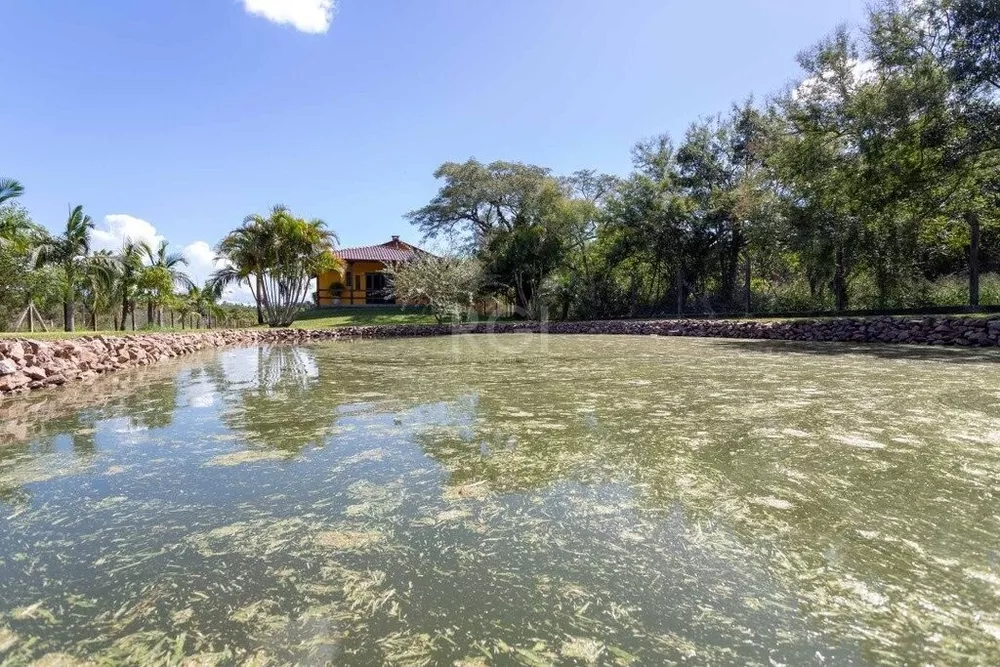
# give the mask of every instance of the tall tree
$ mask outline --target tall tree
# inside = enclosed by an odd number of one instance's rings
[[[799,56],[799,63],[805,73],[803,80],[783,101],[783,111],[788,123],[787,137],[774,159],[779,168],[788,203],[790,221],[797,231],[797,244],[815,268],[811,281],[814,287],[831,272],[835,305],[837,311],[847,309],[849,302],[849,283],[860,258],[862,232],[868,200],[861,153],[862,129],[852,112],[858,90],[868,74],[855,43],[845,27],[840,27],[833,35]]]
[[[71,209],[63,233],[50,239],[41,247],[39,255],[41,263],[58,265],[63,269],[65,281],[63,305],[64,329],[68,332],[74,331],[75,307],[78,290],[78,279],[86,265],[90,251],[91,231],[94,227],[92,219],[84,213],[82,205]]]
[[[250,214],[245,220],[243,225],[226,236],[218,247],[220,258],[226,265],[214,274],[211,281],[213,289],[220,290],[229,284],[249,281],[252,277],[256,284],[256,297],[270,326],[286,326],[292,323],[306,300],[312,279],[317,275],[338,265],[333,252],[337,238],[335,233],[327,229],[325,223],[319,219],[307,220],[295,217],[287,207],[279,205],[272,208],[268,215]]]
[[[538,309],[537,294],[542,283],[555,267],[565,249],[562,235],[555,228],[559,220],[557,209],[565,197],[564,190],[548,169],[516,162],[499,161],[484,165],[473,158],[464,163],[444,163],[435,173],[435,177],[444,181],[437,194],[426,207],[408,213],[407,217],[429,238],[448,237],[481,258],[496,290],[509,292],[522,312],[533,313]]]
[[[150,255],[152,250],[146,243],[126,238],[121,249],[116,257],[116,265],[118,270],[115,282],[117,299],[121,306],[121,313],[119,326],[122,331],[126,330],[127,320],[131,314],[132,330],[136,328],[134,311],[141,294],[143,273],[145,268],[144,259]]]
[[[718,269],[718,293],[722,307],[729,309],[737,303],[737,286],[741,265],[749,261],[747,251],[752,238],[760,238],[754,232],[754,226],[764,224],[763,215],[771,209],[766,204],[771,194],[765,168],[765,159],[770,129],[767,116],[750,101],[734,107],[728,117],[719,116],[696,124],[691,127],[677,153],[678,184],[695,205],[695,224],[709,237],[712,248],[712,261]]]
[[[119,267],[116,259],[112,252],[107,250],[101,250],[94,254],[84,266],[79,282],[79,292],[82,303],[90,319],[90,329],[97,332],[99,315],[111,308],[114,304],[115,281],[119,273]]]
[[[188,265],[182,253],[170,253],[168,249],[169,245],[166,240],[161,240],[156,249],[147,246],[142,249],[146,252],[146,264],[140,282],[147,301],[147,324],[154,324],[162,326],[162,310],[165,303],[176,287],[189,288],[194,285],[193,280],[180,268]]]
[[[969,281],[969,305],[979,306],[980,241],[983,223],[996,225],[1000,166],[1000,50],[1000,7],[991,0],[924,0],[918,3],[887,2],[871,13],[870,27],[873,59],[892,85],[887,87],[894,132],[916,136],[914,160],[899,194],[907,201],[916,217],[952,220],[962,226],[967,242],[967,266]],[[908,166],[905,161],[896,161],[895,170]]]

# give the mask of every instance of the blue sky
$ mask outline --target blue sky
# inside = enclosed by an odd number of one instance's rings
[[[426,203],[437,191],[432,171],[446,160],[520,160],[547,166],[561,174],[588,167],[612,173],[627,173],[630,147],[637,139],[664,131],[678,136],[696,118],[718,112],[754,92],[759,98],[783,87],[797,75],[795,55],[841,23],[859,24],[865,8],[861,0],[339,0],[331,18],[324,8],[331,0],[0,0],[4,59],[0,175],[18,178],[27,188],[23,202],[39,222],[56,229],[65,219],[68,204],[82,203],[98,223],[97,245],[117,245],[123,235],[164,237],[188,254],[199,279],[211,271],[211,246],[246,215],[282,201],[300,215],[325,219],[347,246],[381,242],[393,233],[418,242],[418,234],[401,215]]]

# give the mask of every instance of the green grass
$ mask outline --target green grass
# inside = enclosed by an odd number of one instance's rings
[[[310,329],[368,325],[423,324],[432,324],[437,321],[430,312],[423,308],[391,306],[361,306],[317,309],[304,312],[297,318],[293,326]]]
[[[103,330],[93,331],[89,329],[78,329],[73,332],[67,332],[60,330],[41,331],[40,329],[33,332],[24,331],[10,332],[0,332],[0,339],[23,338],[38,340],[56,340],[71,339],[91,336],[104,336],[115,337],[161,333],[171,333],[176,334],[200,332],[208,329],[198,329],[192,328],[182,329],[178,327],[173,329],[168,328],[146,329],[120,331],[112,330]]]
[[[431,324],[437,322],[432,314],[425,309],[412,307],[404,308],[397,306],[370,306],[368,307],[352,307],[328,308],[306,311],[299,316],[292,326],[298,328],[316,329],[366,325],[395,324]],[[79,329],[74,332],[53,331],[45,332],[37,330],[32,334],[26,331],[14,332],[0,332],[0,338],[28,338],[42,340],[59,340],[101,335],[114,336],[137,335],[155,333],[187,333],[206,330],[189,328],[183,330],[179,328],[172,329],[168,328],[132,331],[101,330],[96,332],[86,329]]]

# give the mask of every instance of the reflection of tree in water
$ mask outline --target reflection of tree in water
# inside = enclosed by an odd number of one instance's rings
[[[221,358],[207,368],[206,372],[227,405],[219,416],[229,429],[244,434],[249,444],[291,452],[298,452],[311,445],[322,445],[330,432],[335,418],[338,394],[335,383],[336,369],[328,365],[320,366],[311,351],[307,347],[273,346],[238,351],[227,359]],[[236,370],[228,371],[225,365],[237,361],[241,364]]]
[[[560,382],[562,359],[516,370],[499,363],[488,373],[455,374],[446,367],[424,369],[420,383],[400,381],[395,399],[431,399],[427,387],[463,387],[476,401],[448,399],[446,389],[437,400],[448,400],[450,419],[417,426],[410,437],[449,473],[447,484],[460,490],[481,483],[496,493],[545,491],[566,482],[594,487],[596,498],[603,484],[628,489],[615,512],[631,507],[653,522],[681,510],[687,525],[699,527],[692,538],[704,546],[717,541],[726,558],[755,558],[767,563],[771,577],[798,596],[804,614],[825,619],[830,629],[861,641],[872,658],[893,643],[908,662],[927,644],[906,619],[917,619],[945,635],[958,656],[982,647],[983,633],[974,620],[993,606],[994,592],[980,582],[995,581],[996,564],[978,556],[986,542],[995,540],[997,458],[992,455],[998,424],[987,374],[977,369],[956,370],[894,363],[891,369],[873,369],[869,359],[773,359],[767,368],[757,359],[682,359],[682,369],[631,360],[625,350],[619,358],[589,364],[579,359],[575,382]],[[857,624],[885,632],[886,642],[859,639]],[[884,615],[890,605],[902,611],[891,618]]]

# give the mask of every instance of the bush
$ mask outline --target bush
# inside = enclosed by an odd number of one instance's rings
[[[968,304],[969,295],[968,284],[968,277],[963,275],[951,275],[927,283],[927,298],[929,305],[946,306],[964,306]],[[980,305],[1000,305],[1000,274],[992,273],[980,274]]]

